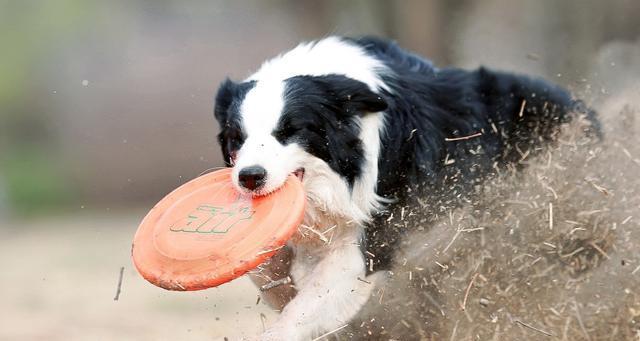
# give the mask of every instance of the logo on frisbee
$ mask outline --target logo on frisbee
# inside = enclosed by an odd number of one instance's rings
[[[237,200],[234,204],[229,207],[218,206],[204,203],[198,206],[185,217],[170,226],[169,230],[173,232],[200,233],[201,234],[225,234],[235,226],[242,222],[251,220],[255,212],[250,206]]]

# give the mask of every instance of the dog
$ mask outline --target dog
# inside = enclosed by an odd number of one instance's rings
[[[278,319],[258,338],[262,340],[304,340],[339,329],[353,319],[371,295],[373,288],[386,280],[408,227],[392,222],[415,208],[444,201],[454,204],[485,179],[508,165],[517,165],[523,153],[535,152],[537,146],[553,140],[557,127],[570,119],[570,112],[581,112],[596,123],[594,114],[563,88],[539,79],[481,68],[471,71],[454,68],[437,68],[431,62],[401,48],[396,43],[372,37],[355,38],[329,37],[301,45],[263,64],[258,71],[242,82],[226,80],[221,84],[215,99],[214,115],[220,126],[219,141],[225,162],[232,170],[232,183],[242,193],[253,196],[267,195],[281,187],[290,174],[296,174],[303,183],[307,199],[303,225],[287,245],[287,253],[261,268],[272,275],[267,280],[289,276],[293,292],[281,295],[286,301]],[[439,207],[429,207],[434,213]]]

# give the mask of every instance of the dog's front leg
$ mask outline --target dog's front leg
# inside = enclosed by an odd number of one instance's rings
[[[260,266],[260,271],[250,274],[251,281],[260,288],[272,282],[284,279],[290,275],[290,270],[293,253],[289,247],[285,247],[278,251],[275,256]],[[287,303],[295,296],[296,291],[292,283],[288,283],[271,288],[265,291],[261,292],[261,296],[270,307],[277,310],[282,310]]]
[[[314,335],[334,330],[348,323],[356,314],[366,302],[369,297],[378,276],[374,275],[365,278],[366,271],[364,258],[356,240],[349,242],[344,240],[336,245],[327,245],[330,249],[323,258],[305,278],[294,299],[286,305],[277,321],[261,336],[260,340],[308,340]]]

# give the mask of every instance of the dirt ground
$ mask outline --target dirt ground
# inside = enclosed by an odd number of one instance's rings
[[[245,277],[217,288],[194,292],[169,292],[149,284],[137,274],[130,260],[130,244],[137,225],[144,214],[143,210],[126,213],[85,214],[71,217],[41,219],[37,221],[0,223],[0,247],[3,256],[0,260],[0,309],[2,313],[0,340],[221,340],[226,336],[235,339],[241,335],[253,335],[262,329],[261,312],[267,322],[272,321],[274,314],[261,303],[256,306],[257,290]],[[125,267],[119,301],[114,301],[121,266]]]

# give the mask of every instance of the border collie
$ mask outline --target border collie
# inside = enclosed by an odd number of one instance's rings
[[[239,191],[249,195],[266,195],[278,189],[292,172],[300,177],[306,191],[307,205],[303,224],[288,245],[290,262],[273,261],[263,267],[266,272],[272,267],[270,280],[289,276],[295,289],[278,318],[258,339],[265,340],[305,340],[348,324],[366,302],[375,286],[384,282],[408,227],[393,223],[393,215],[405,215],[405,208],[422,207],[443,198],[449,202],[464,200],[464,195],[507,164],[517,165],[523,154],[552,138],[559,124],[568,120],[568,113],[577,110],[592,115],[560,87],[540,80],[481,68],[471,71],[452,68],[436,68],[432,63],[398,47],[395,43],[375,38],[352,38],[331,37],[302,45],[264,63],[258,71],[242,82],[223,81],[215,99],[215,116],[221,127],[219,139],[226,164],[233,167],[232,180]]]

